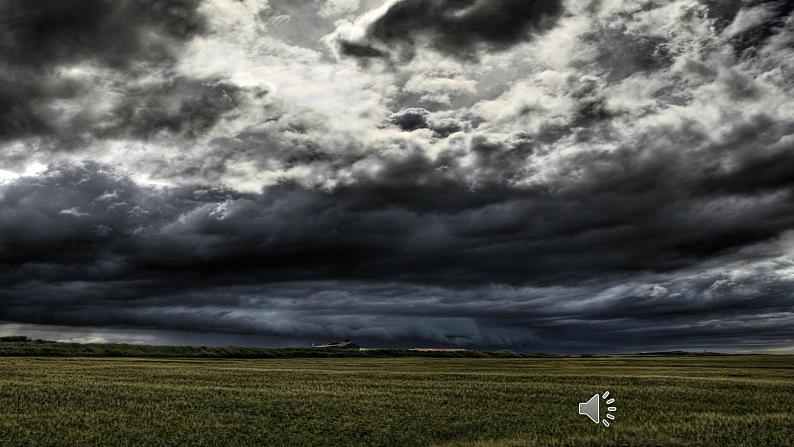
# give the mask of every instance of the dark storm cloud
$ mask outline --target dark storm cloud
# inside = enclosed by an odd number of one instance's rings
[[[53,81],[39,78],[31,79],[29,73],[24,72],[10,73],[5,70],[0,75],[0,141],[16,137],[23,137],[34,135],[48,134],[52,132],[52,127],[49,122],[51,116],[42,105],[41,100],[73,97],[81,90],[81,86],[74,83]]]
[[[340,41],[339,47],[342,54],[359,58],[379,58],[387,56],[387,52],[377,49],[365,44],[359,44],[347,41]]]
[[[751,9],[762,10],[767,13],[762,15],[763,19],[756,22],[731,37],[730,42],[739,56],[747,51],[752,52],[758,49],[771,36],[783,30],[786,21],[794,11],[794,3],[790,0],[746,0],[720,1],[709,0],[705,2],[709,16],[714,18],[715,27],[720,31],[725,31],[737,18],[742,11],[747,11]]]
[[[385,13],[368,26],[366,39],[387,46],[397,46],[401,57],[411,57],[418,45],[425,44],[445,54],[464,59],[474,58],[480,50],[504,50],[552,27],[561,14],[563,8],[560,0],[498,0],[494,1],[472,0],[402,0],[391,5]],[[379,48],[356,42],[341,41],[342,54],[359,57],[380,57],[384,54]]]
[[[416,108],[411,108],[393,114],[388,118],[389,122],[397,126],[402,130],[407,131],[429,128],[429,117],[430,113],[426,109]]]
[[[112,124],[101,133],[108,135],[121,134],[129,137],[145,139],[159,132],[164,131],[181,134],[187,137],[195,137],[212,127],[224,113],[233,110],[240,102],[240,88],[219,80],[202,80],[179,77],[175,77],[162,83],[128,90],[126,100],[112,112],[110,120]]]
[[[653,72],[671,65],[673,60],[670,54],[669,44],[664,38],[655,36],[632,35],[623,27],[617,27],[613,24],[605,24],[600,29],[585,37],[585,40],[597,41],[600,53],[597,59],[599,65],[603,66],[613,80],[620,80],[639,72]]]
[[[196,35],[206,32],[206,19],[198,13],[199,0],[143,1],[71,0],[57,1],[4,1],[0,7],[0,108],[0,139],[35,137],[51,137],[59,140],[59,147],[66,148],[76,145],[86,137],[111,137],[148,138],[162,131],[194,136],[208,129],[226,112],[236,105],[236,88],[212,79],[188,79],[171,75],[161,82],[138,84],[137,80],[160,70],[168,71],[176,59],[182,45]],[[58,103],[64,101],[80,101],[102,84],[99,73],[81,77],[69,76],[65,70],[85,63],[108,71],[111,91],[102,92],[103,96],[121,95],[113,109],[98,117],[93,108],[86,108],[65,119]]]
[[[732,37],[731,42],[738,54],[746,57],[748,54],[758,50],[770,37],[784,30],[785,24],[791,17],[794,10],[794,1],[789,0],[783,1],[759,2],[755,4],[766,7],[770,13],[763,21]]]
[[[714,19],[714,25],[720,32],[731,24],[742,7],[744,2],[741,0],[703,0],[702,4],[706,5],[708,15]]]
[[[6,66],[45,68],[65,62],[70,63],[83,60],[89,60],[115,67],[126,67],[142,61],[160,61],[172,58],[174,45],[202,31],[204,27],[204,19],[197,14],[198,0],[171,0],[166,2],[151,0],[124,0],[120,1],[100,0],[65,0],[54,2],[46,0],[9,0],[0,5],[0,57]]]
[[[421,108],[409,108],[394,113],[389,116],[387,121],[404,131],[412,131],[422,129],[429,129],[433,131],[435,136],[443,138],[447,137],[452,134],[463,131],[471,124],[454,118],[435,118],[428,110]]]
[[[472,171],[448,157],[433,161],[419,154],[385,164],[377,179],[361,178],[332,192],[285,184],[246,196],[229,190],[200,188],[160,189],[141,187],[105,166],[90,164],[57,167],[38,177],[22,178],[1,188],[0,239],[3,305],[0,320],[40,324],[141,327],[309,337],[351,335],[390,340],[418,340],[469,345],[523,345],[557,349],[598,349],[593,345],[577,344],[574,330],[610,331],[599,322],[622,323],[613,335],[616,342],[628,331],[637,331],[637,346],[647,346],[664,336],[728,337],[720,328],[729,322],[753,332],[751,323],[735,316],[790,312],[787,296],[793,285],[784,278],[731,281],[717,273],[692,273],[692,279],[677,279],[673,272],[685,272],[714,258],[730,257],[754,244],[771,242],[794,226],[789,182],[773,182],[761,188],[751,184],[740,193],[728,187],[737,173],[716,171],[710,176],[682,169],[674,154],[638,144],[656,157],[627,171],[616,167],[629,162],[625,151],[610,155],[583,154],[578,163],[580,181],[560,184],[557,191],[511,188],[509,172],[534,150],[531,142],[518,137],[511,145],[475,140],[477,190],[465,186]],[[754,333],[758,339],[786,336],[785,321]],[[625,286],[652,272],[652,286]],[[700,324],[694,316],[704,314],[724,325]],[[774,257],[774,247],[758,255]],[[681,325],[674,333],[664,325]]]
[[[43,0],[6,0],[0,7],[0,50],[4,63],[19,66],[46,67],[60,63],[86,59],[94,60],[107,65],[123,67],[142,60],[160,60],[172,57],[171,44],[185,39],[201,31],[205,20],[196,14],[199,0],[173,0],[166,2],[151,0],[65,0],[54,2]]]

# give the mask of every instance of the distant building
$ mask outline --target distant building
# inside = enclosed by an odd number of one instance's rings
[[[361,350],[360,346],[352,342],[348,338],[348,340],[338,342],[334,342],[319,344],[313,344],[311,348],[324,349],[338,349]]]

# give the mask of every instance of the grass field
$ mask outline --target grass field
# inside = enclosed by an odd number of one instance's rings
[[[87,359],[75,358],[0,358],[0,446],[35,445],[58,446],[100,445],[313,446],[375,445],[398,446],[441,445],[486,446],[605,445],[784,446],[794,442],[794,358],[763,356],[719,356],[711,357],[617,357],[537,359],[461,359],[393,358],[222,360]],[[617,399],[616,420],[611,428],[599,427],[577,413],[577,403],[607,388]]]

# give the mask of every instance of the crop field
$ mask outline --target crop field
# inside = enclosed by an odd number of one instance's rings
[[[221,446],[421,446],[425,445],[478,447],[567,445],[584,446],[619,445],[775,446],[790,445],[794,439],[794,358],[782,356],[619,357],[528,359],[349,358],[305,359],[221,360],[82,358],[0,358],[0,446],[80,446],[84,445]],[[577,414],[577,403],[608,389],[616,399],[616,418],[609,429]]]

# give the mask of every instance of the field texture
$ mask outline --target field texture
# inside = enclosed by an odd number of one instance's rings
[[[794,443],[794,357],[615,357],[543,359],[440,359],[420,358],[364,359],[177,360],[46,358],[0,358],[0,446],[38,445],[55,446],[103,445],[202,446],[376,446],[462,445],[467,446],[623,445],[784,446]],[[577,403],[608,389],[617,400],[616,420],[610,429],[596,425],[577,413]]]

